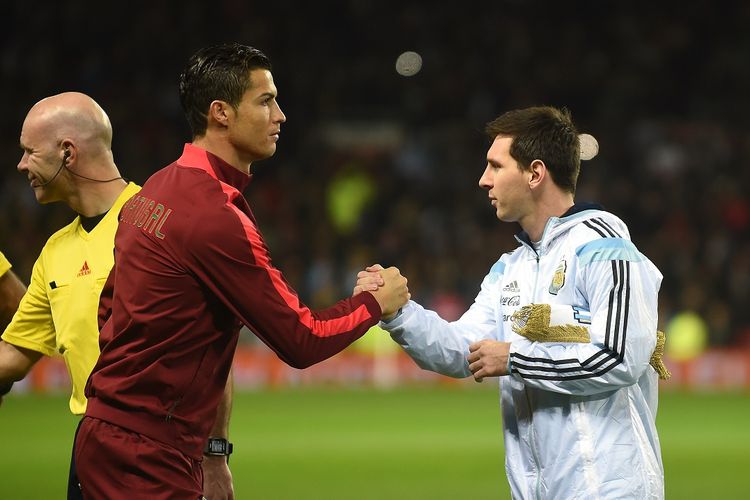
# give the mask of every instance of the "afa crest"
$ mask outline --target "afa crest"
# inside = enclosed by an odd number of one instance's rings
[[[553,276],[552,281],[549,288],[549,293],[553,295],[557,295],[560,290],[564,285],[565,281],[567,264],[564,258],[560,262]]]

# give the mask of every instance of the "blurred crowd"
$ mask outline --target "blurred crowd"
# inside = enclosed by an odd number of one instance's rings
[[[46,238],[75,217],[66,207],[37,205],[26,179],[14,169],[21,154],[17,143],[25,112],[40,98],[66,90],[86,91],[106,109],[114,126],[114,158],[124,176],[141,184],[154,171],[177,159],[189,134],[177,97],[177,78],[188,56],[201,46],[222,41],[237,41],[259,47],[271,57],[280,103],[287,116],[275,157],[254,165],[254,179],[246,193],[276,264],[310,306],[324,306],[350,293],[358,270],[373,262],[398,266],[408,279],[413,298],[453,320],[471,304],[482,278],[501,254],[514,248],[517,226],[498,222],[478,181],[489,142],[483,132],[485,123],[508,109],[543,104],[569,107],[581,131],[596,135],[602,151],[593,161],[583,162],[576,200],[598,202],[630,224],[633,242],[664,272],[659,319],[663,329],[673,318],[695,315],[713,346],[750,346],[750,129],[748,117],[750,3],[698,1],[678,4],[653,2],[637,7],[630,3],[511,1],[427,4],[412,2],[260,2],[118,2],[111,5],[74,0],[41,9],[26,1],[4,6],[8,28],[0,37],[0,69],[4,111],[0,124],[0,246],[25,281]],[[411,77],[402,77],[393,69],[397,56],[408,49],[422,54],[423,70]]]

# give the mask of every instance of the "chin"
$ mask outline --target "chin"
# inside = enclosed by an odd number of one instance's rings
[[[43,205],[46,204],[56,201],[47,196],[42,192],[35,192],[36,199],[38,203]]]
[[[54,190],[49,190],[42,186],[38,186],[34,188],[34,194],[36,199],[39,204],[47,204],[63,200],[62,198],[55,194]]]
[[[505,212],[502,212],[498,211],[497,213],[496,211],[496,216],[500,221],[505,222],[515,222],[517,219],[509,214]]]
[[[274,155],[276,151],[276,147],[275,146],[262,151],[258,151],[254,156],[254,160],[252,161],[258,161],[262,160],[267,159]]]

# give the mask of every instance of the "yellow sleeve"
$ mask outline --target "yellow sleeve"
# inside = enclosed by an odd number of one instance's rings
[[[42,253],[35,263],[32,271],[31,282],[26,293],[23,297],[16,313],[2,336],[2,340],[14,345],[36,351],[48,356],[52,356],[57,352],[56,345],[56,335],[48,296],[44,270],[44,248]]]
[[[2,276],[11,268],[11,264],[10,263],[1,251],[0,253],[0,276]]]

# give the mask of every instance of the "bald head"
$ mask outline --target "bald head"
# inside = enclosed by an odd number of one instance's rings
[[[38,133],[60,145],[66,140],[74,142],[80,149],[88,151],[95,156],[108,153],[111,149],[112,131],[110,120],[104,110],[90,97],[84,94],[76,92],[67,92],[45,98],[34,105],[29,112],[24,123],[24,129],[33,128]]]
[[[63,201],[80,214],[90,216],[102,213],[109,209],[124,185],[112,155],[112,130],[109,118],[101,107],[89,96],[75,92],[67,92],[42,99],[30,109],[22,126],[19,144],[23,153],[16,170],[26,175],[38,201],[44,203]]]

